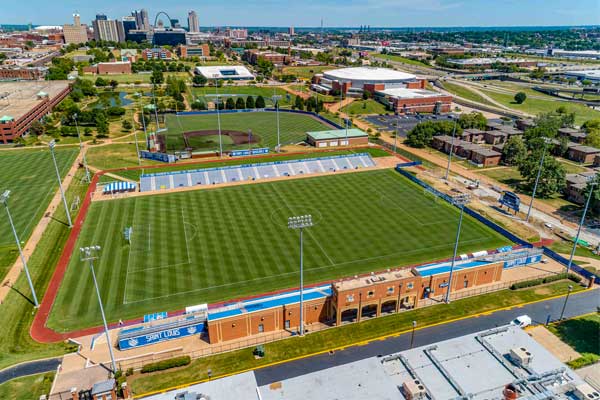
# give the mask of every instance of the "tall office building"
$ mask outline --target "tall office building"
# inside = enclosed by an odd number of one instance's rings
[[[188,28],[189,32],[199,32],[200,30],[199,21],[197,13],[194,11],[190,11],[188,14]]]
[[[143,9],[139,10],[141,11],[132,11],[131,16],[135,18],[138,30],[146,31],[150,30],[150,26],[148,14],[147,10]]]
[[[87,31],[87,26],[81,24],[80,18],[80,14],[73,14],[74,23],[72,25],[68,24],[63,25],[63,33],[66,44],[80,44],[88,42]]]
[[[295,34],[295,30],[293,26],[290,26],[288,29],[288,33],[290,36],[294,36]]]
[[[96,20],[108,20],[107,16],[104,14],[96,14]]]
[[[101,41],[125,42],[125,33],[123,23],[122,21],[115,20],[101,19],[97,19],[92,22],[94,31],[94,39],[97,41],[103,40]]]
[[[131,40],[129,36],[129,32],[134,31],[138,29],[135,17],[129,16],[127,16],[122,18],[122,22],[125,36],[125,40]]]

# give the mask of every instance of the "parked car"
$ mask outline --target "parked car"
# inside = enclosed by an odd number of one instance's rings
[[[524,328],[528,326],[532,324],[532,319],[527,315],[522,315],[515,318],[512,322],[511,320],[510,325],[519,326],[517,327]]]

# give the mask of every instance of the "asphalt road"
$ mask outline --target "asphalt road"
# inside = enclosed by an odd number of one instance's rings
[[[0,384],[15,378],[36,374],[52,371],[55,371],[62,360],[62,357],[55,358],[30,362],[17,365],[0,371]]]
[[[399,352],[408,349],[410,345],[411,333],[409,333],[379,341],[375,341],[361,346],[355,346],[330,354],[322,354],[256,370],[255,375],[258,386],[262,386],[340,365],[371,357]],[[414,340],[414,348],[453,338],[505,325],[518,316],[525,314],[529,315],[536,324],[544,323],[549,315],[552,321],[559,318],[565,299],[559,298],[512,309],[500,311],[490,314],[426,328],[415,331]],[[596,290],[570,295],[564,315],[567,318],[594,312],[600,305],[600,288]]]

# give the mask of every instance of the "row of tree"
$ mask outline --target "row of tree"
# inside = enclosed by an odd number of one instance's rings
[[[237,97],[236,101],[232,97],[228,97],[224,102],[220,100],[217,106],[220,110],[227,109],[227,110],[242,109],[261,109],[266,107],[266,105],[264,97],[259,95],[256,99],[252,96],[247,96],[244,100],[244,97]],[[191,105],[192,110],[207,110],[208,108],[206,102],[201,98],[197,98]]]

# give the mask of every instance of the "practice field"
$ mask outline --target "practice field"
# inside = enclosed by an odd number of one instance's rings
[[[287,217],[312,213],[315,225],[305,231],[305,282],[310,283],[437,259],[451,256],[458,218],[458,211],[392,170],[376,170],[310,178],[96,202],[92,204],[75,248],[95,244],[102,246],[102,254],[95,264],[107,314],[111,321],[136,317],[149,312],[179,309],[187,305],[225,300],[299,285],[299,234],[287,228]],[[48,322],[52,329],[66,331],[101,323],[88,267],[79,262],[79,254],[73,254]],[[494,248],[507,244],[506,239],[465,215],[459,253]],[[131,246],[124,240],[123,231],[128,226],[134,227]]]
[[[30,150],[19,150],[1,151],[0,156],[0,193],[10,189],[9,205],[16,231],[23,242],[27,240],[46,208],[58,186],[54,167],[50,152],[46,147],[44,149]],[[10,225],[3,208],[0,217],[0,278],[4,277],[7,267],[17,258],[17,251]],[[63,178],[72,164],[78,152],[76,148],[61,150],[57,148],[55,152],[60,173]]]
[[[247,133],[250,129],[254,138],[260,138],[257,142],[252,144],[253,147],[265,147],[274,148],[277,144],[277,125],[275,112],[248,112],[246,113],[222,113],[220,117],[222,130],[238,131]],[[166,118],[167,130],[165,134],[167,150],[172,151],[185,149],[185,144],[183,136],[184,132],[207,130],[213,131],[218,129],[217,114],[193,115],[177,116],[168,114]],[[304,140],[308,131],[328,130],[333,128],[309,115],[280,112],[280,141],[282,145],[294,143]],[[198,149],[207,150],[219,150],[218,136],[216,141],[208,142],[204,141]],[[236,145],[229,140],[228,143],[223,142],[223,150],[229,150],[240,148],[248,148],[248,145]]]

